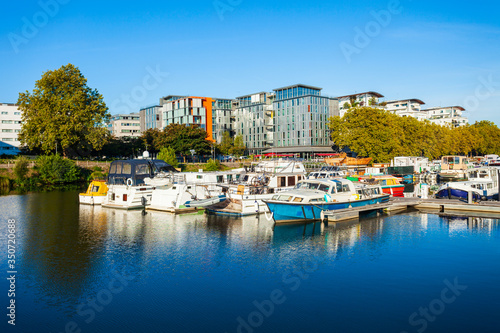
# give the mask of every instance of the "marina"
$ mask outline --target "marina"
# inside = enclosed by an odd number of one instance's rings
[[[380,332],[415,332],[422,327],[408,319],[421,307],[428,307],[450,283],[460,286],[460,293],[435,322],[428,322],[427,332],[469,331],[496,332],[496,301],[500,296],[500,288],[497,283],[500,240],[500,220],[491,218],[454,215],[445,205],[445,213],[412,210],[363,216],[359,219],[333,223],[275,224],[264,215],[230,218],[209,215],[173,214],[165,212],[115,209],[78,204],[78,192],[56,192],[0,196],[0,218],[17,220],[17,244],[19,272],[16,283],[17,330],[32,333],[42,327],[48,332],[63,332],[67,323],[72,321],[84,332],[163,332],[166,326],[176,332],[245,332],[246,325],[256,332],[328,332],[335,331]],[[271,294],[275,300],[272,315],[264,316],[261,304],[268,306]],[[110,281],[115,281],[111,298],[107,298]],[[255,326],[254,317],[263,318],[261,326]],[[410,205],[414,198],[396,199]],[[94,300],[101,311],[94,310],[89,300]],[[7,225],[1,224],[0,232],[5,235]],[[448,201],[436,200],[436,205]]]

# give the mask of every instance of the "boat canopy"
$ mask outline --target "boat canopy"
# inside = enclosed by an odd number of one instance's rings
[[[132,160],[121,160],[113,161],[110,166],[108,178],[108,185],[130,185],[130,181],[127,179],[131,179],[131,185],[140,185],[144,184],[144,179],[153,177],[160,172],[178,172],[175,168],[162,160],[157,160],[136,159]]]

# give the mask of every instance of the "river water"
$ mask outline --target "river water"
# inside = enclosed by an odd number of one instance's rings
[[[177,216],[159,212],[124,211],[78,205],[77,191],[0,196],[0,256],[1,332],[363,332],[499,332],[500,290],[500,223],[495,219],[449,217],[411,212],[397,215],[365,217],[358,221],[324,226],[320,224],[274,226],[264,216],[235,219],[190,215]],[[14,220],[15,248],[8,249],[9,220]],[[15,301],[15,326],[8,323],[9,303]],[[15,262],[8,262],[7,254],[14,252]]]

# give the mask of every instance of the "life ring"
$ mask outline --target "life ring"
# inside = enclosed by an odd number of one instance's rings
[[[126,182],[126,183],[128,186],[132,186],[133,184],[133,180],[130,178],[128,178]]]

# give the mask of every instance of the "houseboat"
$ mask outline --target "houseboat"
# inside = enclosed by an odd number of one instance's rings
[[[352,181],[345,179],[318,179],[316,180],[304,180],[298,183],[295,189],[276,194],[269,200],[264,200],[276,223],[285,223],[312,220],[319,220],[323,211],[345,209],[387,202],[390,196],[389,194],[384,194],[379,186],[355,185]]]
[[[468,169],[472,167],[468,162],[467,158],[464,156],[443,156],[441,159],[441,170],[439,174],[441,181],[453,181],[466,179],[466,174]]]
[[[374,185],[377,184],[381,186],[383,193],[389,194],[394,197],[404,197],[404,184],[402,184],[398,178],[390,175],[384,175],[382,176],[358,176],[346,177],[350,180]]]

